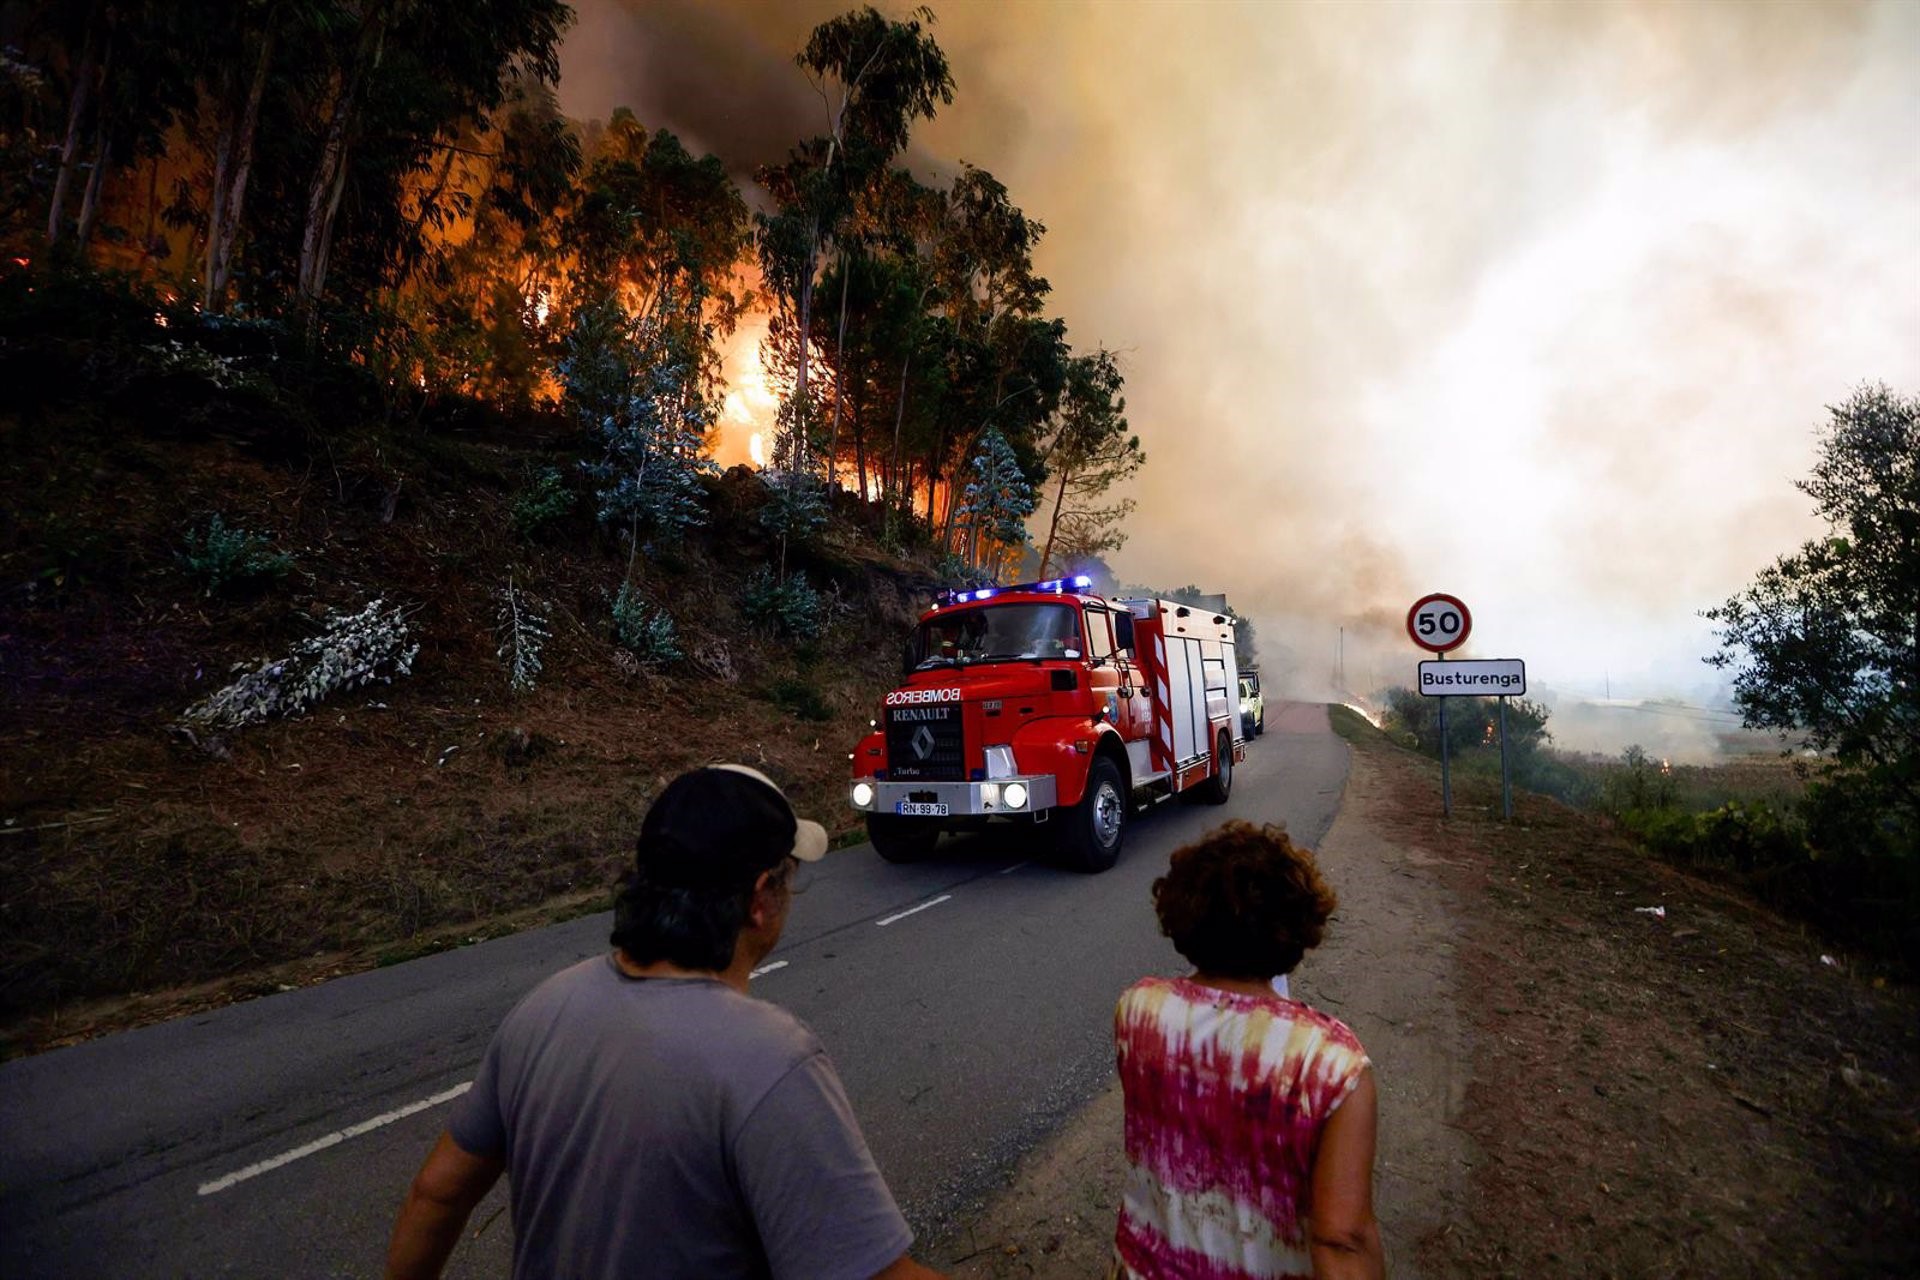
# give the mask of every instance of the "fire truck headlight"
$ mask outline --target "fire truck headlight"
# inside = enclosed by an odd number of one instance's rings
[[[869,782],[862,781],[854,783],[851,789],[851,800],[854,807],[864,809],[870,807],[874,801],[875,793],[873,786]]]
[[[1028,798],[1028,789],[1024,784],[1017,782],[1006,784],[1002,793],[1006,807],[1013,809],[1021,809],[1026,806]]]

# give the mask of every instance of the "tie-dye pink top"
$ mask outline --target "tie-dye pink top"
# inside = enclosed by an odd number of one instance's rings
[[[1266,1280],[1312,1276],[1307,1220],[1312,1160],[1323,1124],[1357,1085],[1370,1060],[1346,1025],[1293,999],[1223,992],[1185,979],[1148,978],[1130,987],[1117,1005],[1115,1027],[1118,1069],[1125,1097],[1125,1142],[1129,1168],[1116,1239],[1117,1273],[1132,1280]]]

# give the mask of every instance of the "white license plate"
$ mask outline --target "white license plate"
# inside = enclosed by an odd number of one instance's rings
[[[903,801],[896,804],[896,812],[902,816],[935,817],[949,817],[949,806],[944,803],[920,803]]]

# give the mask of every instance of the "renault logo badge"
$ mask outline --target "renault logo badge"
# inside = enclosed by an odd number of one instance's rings
[[[930,728],[924,724],[919,727],[910,740],[910,744],[916,757],[923,761],[929,759],[935,747],[935,740],[934,735]]]

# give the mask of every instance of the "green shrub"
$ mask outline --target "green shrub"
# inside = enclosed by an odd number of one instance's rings
[[[989,584],[990,580],[974,569],[961,557],[951,552],[943,552],[937,558],[933,566],[933,573],[940,587],[947,590],[967,589]]]
[[[229,529],[221,515],[214,514],[204,530],[189,532],[180,559],[188,574],[203,585],[208,596],[225,590],[281,578],[294,567],[291,557],[274,549],[267,538],[237,527]]]
[[[762,566],[749,575],[741,596],[742,613],[752,624],[765,627],[774,634],[805,643],[818,639],[826,629],[826,606],[820,595],[800,573],[794,573],[783,582],[777,580],[771,570]]]
[[[789,677],[775,682],[768,690],[768,696],[774,704],[802,720],[823,722],[832,719],[832,711],[822,696],[816,683],[801,678]]]
[[[1656,764],[1638,744],[1626,748],[1619,766],[1608,770],[1601,790],[1603,803],[1611,812],[1671,808],[1675,805],[1676,791],[1671,769],[1663,763]]]
[[[613,638],[616,644],[631,654],[643,667],[656,668],[680,662],[684,657],[672,617],[663,609],[647,601],[632,583],[623,583],[612,603]]]
[[[567,488],[559,468],[548,466],[534,472],[514,498],[510,517],[513,530],[523,538],[530,538],[568,514],[574,506],[575,494]]]

